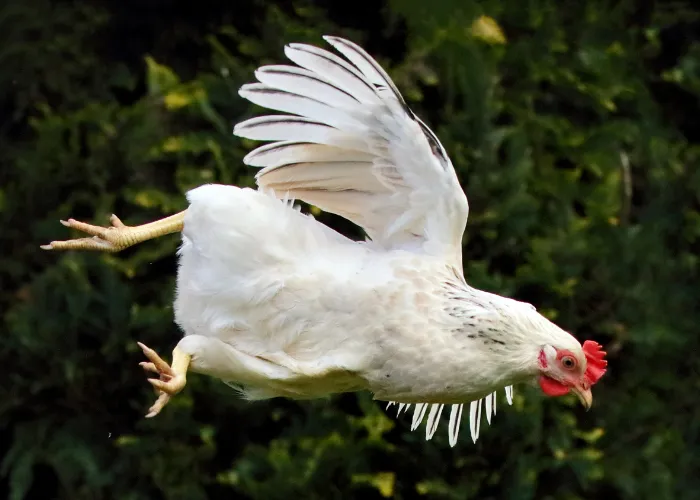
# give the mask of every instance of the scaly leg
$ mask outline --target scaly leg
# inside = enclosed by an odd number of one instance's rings
[[[63,241],[54,241],[47,245],[42,245],[41,248],[45,250],[88,250],[103,251],[113,253],[118,252],[138,243],[167,234],[182,231],[186,210],[176,214],[154,222],[137,226],[126,226],[115,214],[110,217],[111,227],[104,227],[91,225],[71,219],[67,221],[59,221],[65,226],[93,235],[93,238],[80,238]]]
[[[141,362],[140,364],[145,370],[159,374],[160,378],[158,379],[149,378],[148,380],[159,393],[159,397],[149,410],[145,418],[151,418],[157,415],[169,401],[171,397],[180,392],[186,386],[186,374],[192,357],[177,347],[173,350],[173,360],[172,365],[168,365],[156,352],[139,342],[138,344],[150,362]]]

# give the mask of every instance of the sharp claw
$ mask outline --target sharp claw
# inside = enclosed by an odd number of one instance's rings
[[[161,381],[159,379],[155,379],[149,378],[148,381],[152,385],[157,389],[164,391],[165,387],[165,384]]]
[[[69,227],[71,226],[70,221],[60,220],[59,222],[63,225],[67,227]]]
[[[165,393],[161,393],[161,394],[153,405],[149,408],[148,412],[144,418],[151,418],[155,416],[160,413],[160,412],[170,399],[170,396]]]
[[[165,380],[167,382],[174,377],[170,374],[161,372],[155,364],[151,362],[144,361],[139,363],[139,367],[140,366],[146,371],[147,371],[159,374],[161,376],[161,380]]]
[[[163,373],[171,376],[175,375],[170,366],[153,350],[146,346],[140,342],[136,342],[142,350],[144,354],[154,365],[159,373]]]
[[[150,362],[140,362],[139,365],[140,366],[146,371],[148,371],[156,373],[160,373],[154,363]]]
[[[151,408],[147,414],[146,413],[145,418],[152,418],[159,414],[162,408],[159,408],[155,409]]]

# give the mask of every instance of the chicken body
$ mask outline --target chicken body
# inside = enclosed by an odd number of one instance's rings
[[[186,335],[178,346],[193,358],[190,370],[214,376],[237,386],[250,400],[273,397],[314,398],[334,393],[367,389],[378,399],[407,403],[459,403],[478,399],[503,387],[535,376],[537,354],[546,339],[514,334],[502,325],[517,325],[510,310],[527,316],[539,316],[529,305],[469,288],[457,270],[439,258],[403,250],[385,250],[369,242],[354,242],[264,192],[230,186],[207,185],[188,192],[190,206],[185,217],[174,316]],[[567,335],[540,316],[540,323]]]

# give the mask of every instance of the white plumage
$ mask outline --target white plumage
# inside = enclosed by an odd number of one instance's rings
[[[545,394],[560,395],[571,389],[590,407],[590,387],[604,373],[602,355],[545,319],[530,305],[472,288],[463,280],[461,244],[469,207],[447,153],[433,133],[413,114],[384,70],[357,45],[337,37],[324,38],[348,60],[310,45],[290,44],[284,52],[297,66],[264,66],[255,72],[259,82],[242,86],[240,95],[261,106],[287,113],[253,118],[235,126],[236,136],[271,142],[246,155],[244,162],[258,168],[258,190],[208,184],[189,192],[179,259],[175,319],[186,334],[177,347],[189,357],[191,370],[220,378],[253,400],[275,397],[314,398],[340,392],[370,390],[376,399],[398,404],[398,414],[413,405],[412,430],[427,418],[426,439],[434,435],[445,405],[449,405],[449,444],[456,444],[464,404],[468,402],[471,438],[477,439],[483,412],[489,424],[496,411],[496,390],[505,387],[508,402],[512,403],[512,384],[538,377]],[[354,242],[292,207],[295,198],[349,219],[366,230],[368,241]],[[166,383],[174,374],[146,363]],[[72,248],[64,242],[54,242],[46,248]],[[65,224],[89,231],[72,220]]]

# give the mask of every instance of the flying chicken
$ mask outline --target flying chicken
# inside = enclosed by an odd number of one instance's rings
[[[426,439],[433,437],[445,405],[450,405],[449,443],[456,444],[464,405],[469,403],[471,439],[478,439],[483,404],[488,423],[496,412],[496,391],[504,387],[510,404],[513,384],[535,379],[548,397],[575,393],[587,409],[592,405],[591,388],[606,371],[605,351],[593,340],[582,343],[538,313],[532,305],[473,288],[464,281],[461,244],[470,208],[448,155],[436,136],[409,108],[387,73],[359,45],[330,35],[324,39],[344,57],[306,44],[289,44],[284,53],[295,65],[263,66],[254,73],[259,82],[243,85],[239,94],[257,105],[285,113],[256,117],[235,125],[234,135],[272,143],[260,146],[243,158],[246,164],[257,168],[257,190],[223,185],[204,185],[187,192],[188,210],[152,223],[129,227],[113,214],[110,227],[99,227],[70,219],[62,224],[93,236],[43,245],[42,249],[117,251],[167,233],[182,232],[174,318],[184,333],[167,364],[153,349],[139,343],[148,361],[140,364],[159,377],[148,379],[160,394],[146,416],[153,417],[185,386],[188,371],[217,377],[251,400],[284,397],[299,399],[317,398],[336,393],[369,390],[377,400],[398,405],[399,413],[413,404],[412,430],[427,418]],[[353,241],[299,211],[292,200],[300,200],[343,217],[365,229],[367,241]]]

